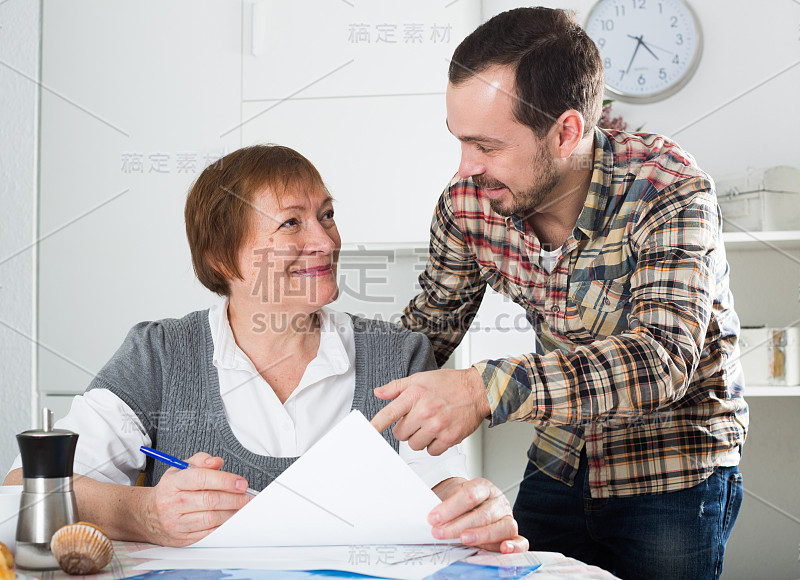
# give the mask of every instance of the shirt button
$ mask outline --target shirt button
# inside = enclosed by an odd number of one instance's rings
[[[603,300],[604,305],[609,305],[610,303],[610,299],[606,297]]]
[[[560,310],[559,306],[556,305],[552,307],[551,310],[552,313],[556,314],[560,312]]]

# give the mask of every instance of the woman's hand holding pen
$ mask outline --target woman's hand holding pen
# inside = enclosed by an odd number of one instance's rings
[[[168,469],[157,485],[149,489],[139,507],[138,514],[150,542],[164,546],[186,546],[202,539],[227,520],[252,499],[245,492],[248,487],[247,481],[240,476],[220,470],[224,460],[205,453],[198,453],[186,460],[194,469]]]

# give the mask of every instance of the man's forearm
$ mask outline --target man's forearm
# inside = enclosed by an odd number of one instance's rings
[[[556,352],[545,355],[534,354],[482,362],[473,365],[481,374],[491,408],[491,426],[513,421],[546,422],[556,425],[574,425],[590,421],[600,421],[612,416],[635,417],[658,411],[682,396],[691,377],[684,357],[668,351],[641,325],[636,331],[604,339],[586,348],[579,348],[570,353]]]

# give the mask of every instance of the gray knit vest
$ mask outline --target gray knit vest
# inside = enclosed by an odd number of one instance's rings
[[[217,371],[213,364],[213,345],[207,310],[194,312],[182,318],[140,323],[132,328],[124,343],[86,390],[105,387],[119,397],[134,411],[149,435],[154,448],[184,460],[200,451],[224,458],[223,470],[242,475],[253,489],[261,490],[293,463],[297,457],[271,457],[256,454],[244,448],[233,433],[224,413]],[[355,333],[355,391],[352,406],[370,419],[387,403],[374,396],[373,388],[420,371],[436,368],[432,350],[426,337],[389,323],[352,316]],[[148,457],[145,472],[145,485],[152,486],[158,482],[169,466]],[[388,428],[382,435],[397,452],[399,443]]]

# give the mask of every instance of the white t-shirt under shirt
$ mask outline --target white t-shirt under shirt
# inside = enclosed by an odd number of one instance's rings
[[[227,298],[209,308],[209,321],[213,344],[213,364],[218,370],[221,395],[227,419],[234,434],[244,447],[253,453],[276,457],[299,457],[350,412],[355,388],[355,342],[352,321],[349,315],[327,308],[320,309],[320,343],[317,355],[308,365],[297,387],[283,404],[235,341],[227,316]],[[138,417],[121,399],[107,389],[95,389],[75,398],[67,416],[56,422],[56,426],[79,433],[73,471],[105,482],[134,485],[145,465],[145,457],[139,450],[140,445],[151,446],[151,441]],[[465,457],[456,446],[435,458],[424,451],[414,451],[404,442],[400,442],[399,454],[430,488],[449,477],[467,477]],[[22,467],[19,455],[10,469]]]
[[[540,266],[547,272],[548,276],[552,271],[560,255],[562,247],[560,247],[552,251],[547,251],[542,248],[540,251]]]

